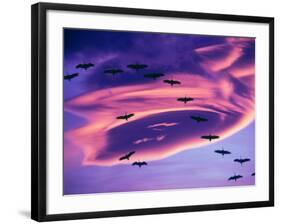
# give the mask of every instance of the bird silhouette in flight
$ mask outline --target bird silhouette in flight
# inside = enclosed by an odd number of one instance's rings
[[[231,152],[226,150],[225,151],[223,147],[222,150],[215,150],[214,152],[222,155],[223,156],[226,154],[231,154]]]
[[[208,120],[207,118],[204,118],[200,116],[191,116],[189,117],[197,122],[197,123],[209,121]]]
[[[251,161],[249,160],[251,159],[247,158],[242,159],[240,156],[240,159],[234,159],[234,162],[237,162],[241,164],[242,167],[243,163]]]
[[[103,71],[105,72],[104,73],[108,74],[115,75],[119,73],[123,73],[124,71],[121,69],[107,69]]]
[[[122,160],[129,160],[131,156],[136,152],[134,151],[132,151],[127,154],[119,158],[120,162]]]
[[[86,70],[90,68],[90,67],[94,67],[94,64],[92,63],[83,63],[76,65],[76,68],[80,68]]]
[[[181,82],[176,80],[171,79],[169,80],[164,80],[163,82],[168,84],[172,86],[174,85],[178,85],[182,83]]]
[[[154,80],[156,80],[156,79],[161,77],[165,75],[162,73],[148,73],[143,76],[146,78],[150,78]]]
[[[239,179],[243,177],[242,175],[236,175],[236,174],[228,178],[228,181],[234,180],[235,182]]]
[[[131,114],[127,114],[120,116],[116,117],[116,119],[123,119],[127,121],[129,121],[127,120],[135,115],[132,113]]]
[[[139,168],[140,168],[145,165],[147,165],[147,163],[145,161],[141,162],[137,161],[133,163],[132,162],[132,166],[139,166]]]
[[[210,143],[213,139],[217,139],[220,137],[216,135],[214,135],[208,134],[210,135],[201,136],[202,139],[206,139],[210,141]]]
[[[80,75],[78,74],[80,73],[75,73],[67,75],[64,76],[64,80],[66,80],[70,81],[74,78]]]
[[[149,66],[145,64],[134,63],[136,64],[131,64],[127,65],[128,68],[136,70],[136,71],[147,68]]]
[[[182,98],[177,98],[177,101],[184,102],[184,104],[185,104],[190,101],[193,101],[194,99],[195,98],[187,97],[180,97]]]

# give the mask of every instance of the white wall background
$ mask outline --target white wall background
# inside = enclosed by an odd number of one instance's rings
[[[30,211],[30,5],[36,1],[15,0],[11,1],[1,1],[0,14],[0,58],[1,63],[0,80],[0,176],[0,223],[26,224],[35,222],[29,219]],[[160,1],[144,0],[69,0],[59,0],[63,3],[69,3],[131,7],[148,8],[172,10],[234,14],[239,14],[275,17],[275,49],[276,63],[275,70],[276,102],[275,135],[276,139],[275,146],[275,156],[276,204],[274,208],[240,209],[236,210],[203,212],[161,215],[156,215],[100,219],[94,220],[78,220],[59,223],[82,223],[111,224],[118,223],[127,224],[149,223],[207,223],[226,223],[230,224],[240,222],[263,223],[268,222],[277,223],[281,216],[281,203],[280,192],[281,182],[280,173],[281,165],[279,148],[281,147],[280,134],[281,123],[280,119],[281,105],[279,98],[281,94],[281,87],[277,86],[280,81],[280,54],[281,50],[280,41],[281,37],[280,28],[280,7],[277,0],[256,1],[236,0],[229,1],[223,0],[195,0],[191,1],[185,0]]]

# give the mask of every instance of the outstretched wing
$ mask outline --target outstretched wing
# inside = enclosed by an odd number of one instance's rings
[[[177,101],[185,101],[185,98],[178,98]]]
[[[70,75],[72,76],[70,77],[74,77],[73,78],[79,75],[79,73],[74,73]]]
[[[213,135],[209,137],[212,139],[218,139],[219,137],[220,136]]]
[[[139,164],[141,165],[146,165],[148,164],[144,161]]]
[[[206,118],[200,118],[202,117],[198,118],[201,120],[199,121],[208,121],[208,119]]]
[[[125,119],[125,116],[119,116],[117,117],[115,118],[117,119]]]
[[[194,116],[190,116],[190,118],[196,121],[199,121],[200,120],[199,117]]]
[[[139,162],[134,162],[133,161],[132,166],[139,165]]]
[[[84,66],[82,64],[78,64],[77,66],[76,64],[76,68],[82,68]]]
[[[163,80],[164,84],[165,83],[171,84],[172,83],[171,80]]]
[[[123,156],[118,159],[121,160],[119,161],[124,160],[128,157],[127,156]]]
[[[241,161],[243,162],[247,162],[251,160],[248,158],[246,158]]]
[[[202,139],[205,139],[210,140],[211,138],[211,136],[201,136]]]
[[[181,82],[179,81],[173,81],[174,84],[181,84]]]
[[[125,117],[129,118],[134,116],[133,112],[132,114],[129,114]]]
[[[234,159],[234,162],[238,162],[241,163],[243,161],[240,159]]]
[[[136,152],[134,151],[130,152],[127,154],[127,157],[130,157]]]
[[[88,63],[87,66],[89,67],[93,67],[95,65],[92,63]]]
[[[236,179],[232,176],[227,179],[230,180]]]

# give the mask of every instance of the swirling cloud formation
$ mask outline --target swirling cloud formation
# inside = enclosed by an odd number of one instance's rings
[[[162,159],[182,151],[202,146],[211,143],[201,138],[202,135],[215,134],[220,136],[219,141],[226,138],[247,126],[254,118],[254,82],[255,66],[253,60],[248,60],[250,54],[249,49],[254,43],[254,38],[225,38],[219,43],[210,43],[196,48],[188,47],[191,58],[186,58],[186,63],[191,63],[191,72],[183,71],[178,67],[173,71],[168,65],[166,75],[156,80],[139,81],[144,74],[134,74],[138,81],[119,84],[94,89],[65,101],[64,109],[68,112],[86,120],[85,124],[80,127],[65,132],[65,138],[82,150],[83,154],[82,165],[91,165],[110,166],[119,164],[118,158],[130,151],[135,151],[135,159],[150,161]],[[171,87],[162,81],[167,78],[179,80],[182,84]],[[198,123],[193,120],[189,116],[199,116],[206,117],[209,121]],[[115,118],[126,113],[135,114],[128,121]],[[177,101],[177,97],[193,97],[195,100],[185,103]],[[163,44],[172,45],[176,39],[169,39],[168,43],[161,39]],[[119,79],[126,79],[127,76],[120,74]],[[194,66],[194,57],[198,63]],[[118,52],[113,56],[118,59]],[[171,53],[171,57],[175,57],[175,53]],[[159,60],[164,56],[159,55]],[[140,40],[138,44],[144,44]],[[175,60],[171,58],[171,63]],[[165,59],[165,64],[169,63]]]

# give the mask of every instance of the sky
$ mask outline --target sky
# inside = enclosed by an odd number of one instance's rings
[[[64,29],[64,75],[79,73],[79,75],[71,80],[64,80],[64,194],[83,194],[175,189],[255,185],[255,177],[250,175],[255,171],[255,88],[255,38],[214,36],[187,34],[177,34],[98,30]],[[147,68],[136,71],[126,66],[133,63],[147,64]],[[165,75],[154,80],[143,76],[149,73],[161,73]],[[95,66],[86,70],[75,67],[81,63],[93,63]],[[114,75],[104,73],[105,69],[122,69],[124,72]],[[209,134],[221,136],[216,140],[209,141],[200,137]],[[198,123],[189,116],[200,116],[208,119],[208,121]],[[120,157],[132,151],[136,151],[129,160],[119,160]],[[242,165],[232,160],[239,158],[250,158],[250,161]],[[146,161],[148,165],[140,168],[131,164],[136,161]],[[180,85],[171,86],[162,80],[180,80]],[[130,113],[135,114],[128,121],[115,118]],[[221,149],[229,150],[231,154],[223,156],[214,152]],[[239,174],[244,177],[236,181],[228,181],[228,177]],[[176,100],[181,97],[190,97],[195,100],[185,103]]]

